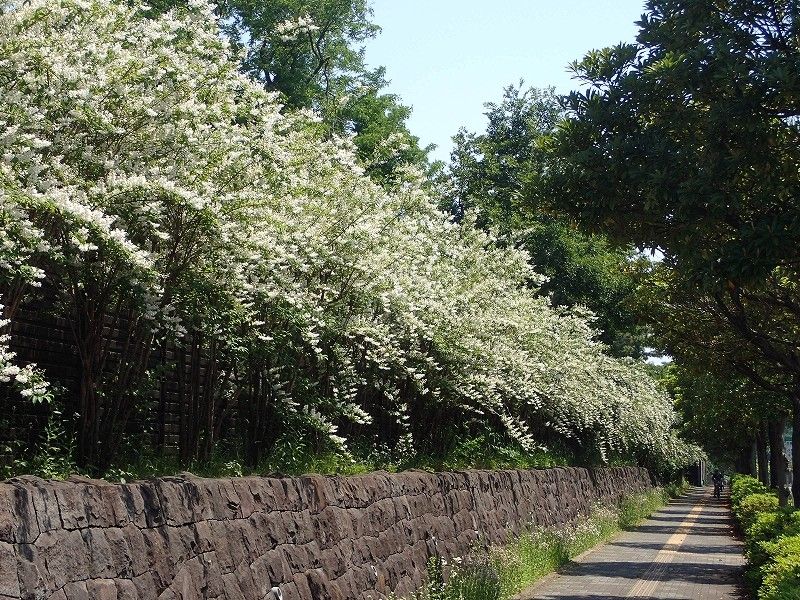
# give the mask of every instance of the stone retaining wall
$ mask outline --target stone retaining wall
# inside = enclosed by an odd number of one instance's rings
[[[627,467],[602,469],[562,468],[522,471],[471,471],[433,474],[425,472],[379,473],[346,477],[327,477],[200,479],[188,475],[120,485],[78,478],[63,483],[24,476],[0,484],[0,599],[106,600],[193,599],[201,598],[311,600],[385,597],[392,591],[401,596],[420,587],[429,557],[434,551],[447,558],[464,554],[477,544],[501,543],[530,524],[548,526],[569,521],[587,512],[594,503],[614,503],[626,495],[650,488],[647,470]]]

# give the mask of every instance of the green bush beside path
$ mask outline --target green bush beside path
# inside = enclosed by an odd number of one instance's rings
[[[778,497],[756,479],[749,476],[735,476],[731,485],[731,502],[732,510],[744,533],[746,553],[748,564],[747,581],[759,600],[800,600],[800,513],[797,509],[779,507]]]

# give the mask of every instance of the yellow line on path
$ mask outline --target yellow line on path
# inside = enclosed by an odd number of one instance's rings
[[[652,597],[655,590],[664,574],[690,532],[692,526],[697,520],[703,509],[703,505],[699,504],[692,508],[685,519],[667,541],[663,548],[659,551],[641,578],[631,589],[626,598]]]

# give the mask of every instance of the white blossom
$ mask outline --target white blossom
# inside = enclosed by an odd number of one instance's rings
[[[248,379],[238,374],[254,365],[273,365],[262,373],[283,409],[306,420],[343,448],[335,423],[343,418],[366,425],[373,421],[376,396],[407,432],[409,393],[467,415],[498,423],[527,449],[539,447],[530,418],[546,423],[558,434],[590,441],[603,450],[643,450],[659,457],[691,452],[673,435],[675,417],[669,399],[638,366],[607,356],[585,310],[556,311],[529,284],[545,279],[531,270],[525,252],[499,248],[468,219],[458,225],[438,211],[419,174],[409,170],[390,192],[367,178],[349,139],[320,140],[314,114],[282,110],[279,100],[239,74],[209,4],[193,0],[187,9],[154,20],[141,17],[141,7],[101,0],[33,0],[0,9],[0,281],[24,281],[29,288],[48,277],[58,293],[69,294],[67,282],[93,272],[133,306],[158,334],[179,344],[198,332],[216,343],[231,375],[219,393],[238,398]],[[46,395],[38,370],[16,365],[7,334],[0,342],[0,379]],[[318,27],[305,16],[279,24],[274,34],[287,42]],[[408,141],[399,136],[387,139],[380,152],[401,150]],[[305,414],[297,408],[298,393],[304,393]]]

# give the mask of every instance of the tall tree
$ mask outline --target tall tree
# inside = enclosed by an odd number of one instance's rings
[[[645,335],[634,314],[632,298],[636,288],[634,273],[640,269],[639,260],[629,247],[613,247],[602,234],[587,235],[561,214],[543,211],[536,195],[546,162],[546,137],[553,132],[563,113],[553,89],[524,88],[521,83],[505,89],[501,103],[486,103],[487,128],[483,134],[471,133],[463,129],[454,137],[455,144],[448,173],[444,207],[460,218],[470,211],[476,211],[476,225],[494,233],[501,245],[516,245],[528,251],[535,270],[548,278],[540,287],[559,306],[585,305],[596,314],[601,338],[616,356],[641,355],[645,344]],[[533,204],[533,210],[524,211]]]
[[[682,415],[683,434],[702,446],[715,464],[727,467],[735,467],[739,470],[747,470],[755,439],[755,434],[760,422],[760,416],[755,410],[757,406],[754,395],[758,393],[747,379],[735,376],[717,377],[708,373],[698,372],[676,365],[668,365],[663,377],[664,384],[675,399],[676,408]]]
[[[800,227],[800,69],[797,3],[789,0],[649,0],[636,42],[591,52],[572,68],[588,87],[585,92],[573,92],[566,101],[569,117],[555,136],[556,159],[548,173],[555,204],[588,226],[611,232],[616,239],[662,250],[683,281],[683,288],[700,290],[694,297],[711,298],[729,330],[783,372],[794,407],[795,463],[800,464]],[[800,503],[800,480],[796,478],[794,500]]]
[[[406,123],[412,111],[395,95],[382,92],[387,85],[384,66],[370,69],[365,62],[365,43],[380,33],[380,27],[372,21],[373,12],[368,0],[223,0],[216,6],[221,26],[229,41],[242,56],[242,70],[266,89],[279,94],[282,102],[289,110],[311,110],[320,117],[323,130],[328,135],[353,136],[358,155],[369,175],[380,184],[390,184],[402,178],[404,169],[411,167],[427,172],[432,166],[428,162],[428,153],[433,147],[420,148],[418,137],[411,134]],[[184,4],[186,0],[151,0],[154,15]]]
[[[370,175],[382,183],[390,183],[405,166],[427,167],[427,149],[420,148],[418,138],[410,133],[406,124],[412,109],[403,105],[398,96],[380,92],[386,85],[385,68],[369,69],[366,64],[364,43],[378,34],[381,28],[372,22],[373,12],[368,0],[228,0],[220,4],[225,32],[246,52],[242,68],[268,90],[279,92],[289,108],[312,109],[320,115],[329,133],[353,135],[358,152]]]
[[[439,167],[436,163],[429,165],[427,155],[435,146],[420,147],[418,137],[411,134],[407,127],[406,123],[411,114],[411,108],[402,104],[399,97],[393,94],[380,93],[379,86],[363,87],[355,93],[337,110],[332,127],[334,131],[342,131],[352,135],[358,157],[373,180],[385,185],[395,183],[402,178],[404,168],[415,167],[431,174]]]
[[[281,92],[287,104],[294,108],[322,108],[325,102],[338,98],[356,82],[362,80],[367,71],[364,59],[363,43],[377,34],[381,29],[371,21],[372,11],[366,0],[270,0],[266,1],[242,0],[226,0],[218,7],[225,19],[223,25],[230,39],[242,47],[245,52],[243,69],[268,90]]]
[[[667,370],[678,385],[672,389],[674,398],[684,400],[677,407],[684,417],[688,436],[704,445],[708,453],[717,460],[749,469],[748,457],[756,440],[760,458],[759,473],[765,480],[768,469],[765,465],[768,446],[771,454],[770,483],[778,491],[782,501],[786,502],[786,464],[783,435],[790,406],[787,398],[792,382],[783,371],[767,360],[751,345],[743,343],[736,333],[730,328],[714,299],[684,285],[684,280],[676,270],[662,262],[653,265],[638,294],[641,315],[649,325],[652,335],[651,339],[658,349],[674,358],[675,366]],[[677,393],[678,388],[686,392],[682,395]]]
[[[681,260],[681,267],[716,282],[749,278],[761,280],[777,267],[797,264],[800,205],[796,202],[800,185],[800,77],[798,73],[798,36],[790,0],[774,1],[736,0],[651,0],[641,21],[637,44],[625,44],[592,52],[572,66],[577,76],[589,86],[585,92],[572,92],[566,101],[571,118],[561,126],[557,140],[564,160],[558,163],[561,206],[582,220],[644,246],[660,248]]]

